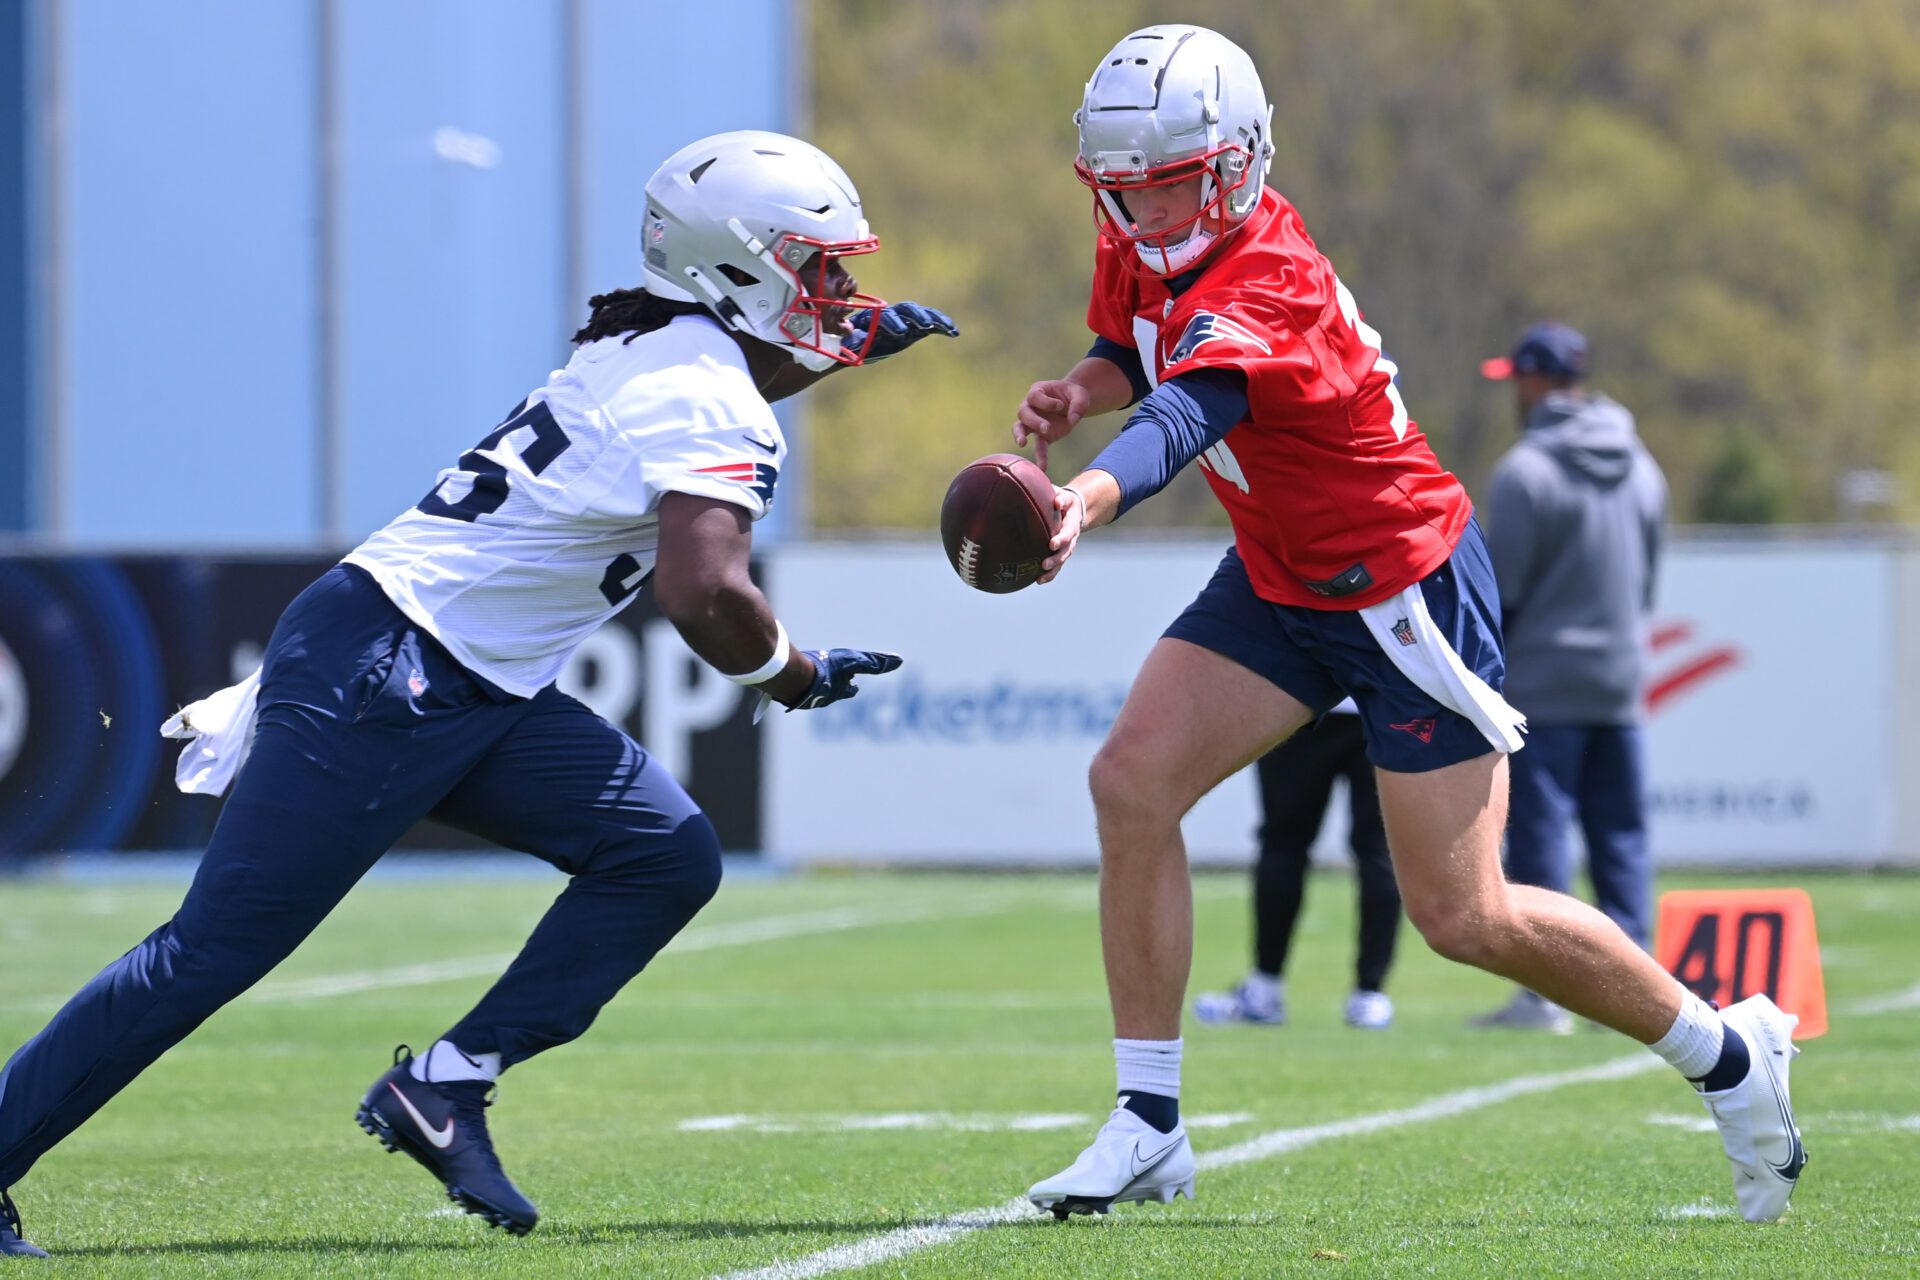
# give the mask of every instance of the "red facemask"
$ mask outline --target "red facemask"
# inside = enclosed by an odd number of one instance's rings
[[[800,267],[788,268],[796,293],[776,326],[793,346],[823,355],[842,365],[854,366],[863,363],[867,344],[858,351],[848,351],[844,346],[840,323],[865,310],[870,331],[886,301],[873,295],[857,292],[837,295],[830,278],[830,268],[841,258],[869,254],[879,249],[879,239],[871,236],[861,240],[830,242],[789,233],[772,250],[781,264],[791,262],[795,246],[805,250]]]
[[[1075,164],[1077,178],[1094,192],[1094,222],[1102,238],[1134,250],[1123,258],[1134,274],[1158,278],[1181,273],[1205,257],[1216,243],[1239,225],[1228,218],[1227,200],[1244,186],[1251,171],[1244,147],[1229,144],[1192,158],[1146,170],[1142,175],[1097,174],[1078,158]],[[1177,223],[1150,231],[1142,231],[1123,203],[1129,193],[1180,183],[1197,176],[1203,178],[1201,207],[1193,215]],[[1230,152],[1242,158],[1231,186],[1221,184],[1215,165]]]

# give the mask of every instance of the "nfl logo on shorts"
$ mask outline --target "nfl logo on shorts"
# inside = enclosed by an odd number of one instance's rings
[[[1392,633],[1397,640],[1404,646],[1411,646],[1415,644],[1416,640],[1408,619],[1403,617],[1399,619],[1393,624]]]

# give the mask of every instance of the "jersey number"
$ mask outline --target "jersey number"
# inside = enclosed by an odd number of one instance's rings
[[[1344,319],[1353,327],[1363,343],[1377,352],[1381,352],[1382,342],[1380,334],[1362,319],[1356,302],[1345,284],[1336,280],[1337,301]],[[1386,393],[1393,410],[1391,427],[1397,439],[1403,440],[1409,425],[1409,415],[1395,380],[1398,372],[1397,365],[1382,353],[1374,366],[1389,378]]]
[[[444,480],[416,505],[425,514],[469,522],[498,510],[509,496],[509,476],[505,465],[487,456],[512,432],[525,428],[532,428],[533,440],[518,452],[520,461],[532,475],[539,475],[572,444],[544,401],[523,406],[457,461],[460,470],[474,475],[470,491],[456,502],[448,502],[439,496]]]
[[[652,575],[652,569],[644,570],[636,557],[631,554],[623,553],[614,559],[608,566],[599,585],[600,592],[610,605],[617,607],[642,588]]]

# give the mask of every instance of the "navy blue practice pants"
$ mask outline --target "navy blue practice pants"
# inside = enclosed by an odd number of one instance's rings
[[[1639,725],[1532,725],[1524,748],[1510,756],[1511,792],[1506,859],[1509,880],[1571,894],[1575,875],[1571,837],[1576,821],[1584,835],[1596,906],[1645,949],[1650,942],[1653,872],[1647,829],[1642,737]]]
[[[498,1052],[507,1066],[582,1035],[603,1006],[711,899],[720,878],[719,844],[711,824],[664,768],[621,731],[552,686],[529,698],[513,698],[476,679],[397,610],[363,571],[339,565],[307,589],[283,614],[266,654],[253,749],[235,783],[194,880],[176,916],[94,978],[0,1070],[0,1189],[18,1181],[35,1161],[210,1015],[265,976],[312,931],[395,840],[424,815],[545,860],[573,876],[504,976],[446,1036],[470,1054]]]
[[[1364,729],[1357,715],[1333,712],[1304,727],[1261,758],[1256,765],[1262,808],[1258,857],[1254,868],[1255,968],[1276,978],[1285,972],[1296,922],[1303,904],[1312,849],[1326,813],[1334,781],[1344,776],[1349,786],[1350,845],[1355,865],[1359,926],[1355,972],[1356,990],[1382,991],[1393,958],[1402,909]]]

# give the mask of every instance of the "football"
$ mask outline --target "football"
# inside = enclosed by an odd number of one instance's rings
[[[1059,525],[1059,513],[1054,505],[1055,487],[1041,468],[1025,457],[1001,452],[978,459],[961,470],[948,488],[941,510],[941,531],[946,553],[957,574],[969,586],[988,593],[1003,594],[1019,590],[1038,579],[1050,539]]]

